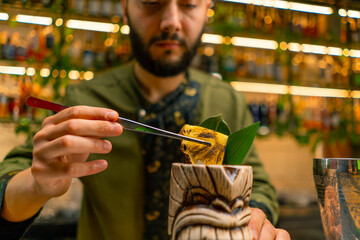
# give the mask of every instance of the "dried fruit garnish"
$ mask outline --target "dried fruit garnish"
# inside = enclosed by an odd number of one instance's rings
[[[228,138],[228,136],[218,132],[202,127],[197,126],[193,126],[185,124],[181,130],[180,134],[191,137],[207,141],[212,143],[210,147],[206,145],[184,140],[181,143],[181,151],[185,154],[186,158],[186,162],[195,164],[216,165],[222,165],[225,153],[225,149]]]

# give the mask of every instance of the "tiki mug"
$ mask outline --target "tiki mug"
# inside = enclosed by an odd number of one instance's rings
[[[185,164],[177,163],[173,163],[171,171],[169,205],[168,232],[172,240],[195,239],[218,239],[225,240],[229,239],[244,240],[252,239],[251,235],[251,231],[248,225],[250,220],[251,210],[249,206],[253,178],[251,166],[215,165]]]

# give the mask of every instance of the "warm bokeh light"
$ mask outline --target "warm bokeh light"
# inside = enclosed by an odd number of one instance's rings
[[[215,13],[213,9],[208,9],[207,14],[208,17],[213,17]]]
[[[350,56],[350,52],[349,49],[343,49],[343,55],[347,57]]]
[[[347,11],[344,9],[340,9],[339,8],[338,13],[341,17],[346,17],[347,15]]]
[[[289,86],[289,91],[291,95],[306,96],[325,97],[330,97],[345,98],[349,96],[348,90],[338,89],[323,88],[311,87]]]
[[[29,67],[28,69],[27,67],[26,74],[26,75],[30,76],[34,76],[36,72],[35,68]]]
[[[231,82],[231,84],[235,90],[245,92],[263,93],[274,94],[289,94],[299,96],[327,97],[346,98],[352,95],[360,96],[360,93],[355,93],[347,90],[341,89],[320,88],[314,87],[309,87],[291,86],[279,84],[256,83],[248,82],[239,82]]]
[[[360,18],[360,11],[352,10],[348,10],[347,12],[347,16],[353,18]]]
[[[265,15],[264,22],[267,24],[271,24],[273,20],[272,19],[271,17],[267,15],[266,17]]]
[[[71,80],[75,80],[79,79],[80,75],[79,71],[75,70],[71,70],[68,75]]]
[[[52,75],[55,79],[56,78],[59,76],[59,71],[56,69],[54,69],[52,73]]]
[[[122,34],[127,35],[130,33],[130,27],[127,25],[123,25],[122,27],[121,25],[120,31]]]
[[[55,24],[58,28],[59,27],[63,25],[63,19],[62,18],[58,18],[55,22]]]
[[[292,42],[288,44],[288,49],[291,51],[296,52],[300,52],[301,50],[301,45],[298,43],[292,43]]]
[[[307,12],[312,13],[329,15],[333,13],[333,12],[332,8],[317,5],[300,3],[295,2],[291,2],[279,0],[270,0],[272,1],[266,0],[222,0],[224,1],[238,3],[247,4],[251,4],[260,6],[271,7],[282,9],[287,9],[296,11]]]
[[[104,46],[106,47],[110,47],[113,43],[114,42],[113,38],[107,38],[104,42]]]
[[[90,71],[88,71],[84,73],[84,79],[88,81],[93,79],[94,77],[94,73]]]
[[[65,39],[67,43],[68,43],[72,42],[73,38],[73,36],[74,35],[70,34],[68,35],[67,35]]]
[[[211,47],[205,47],[204,50],[204,55],[208,56],[212,56],[214,53],[214,49]]]
[[[286,94],[289,92],[289,88],[287,85],[275,84],[260,83],[244,82],[237,82],[233,81],[235,82],[231,82],[232,87],[236,90],[238,91],[247,92],[265,93],[278,94]]]
[[[343,52],[341,48],[333,47],[328,47],[328,54],[330,55],[337,56],[341,56]]]
[[[5,74],[19,75],[23,75],[27,72],[26,71],[25,67],[8,66],[0,66],[0,73]]]
[[[221,35],[211,34],[204,33],[202,36],[202,41],[203,43],[218,44],[222,44],[224,41],[223,37]]]
[[[0,13],[0,20],[7,21],[9,19],[9,15],[6,13]]]
[[[302,44],[302,52],[306,53],[323,54],[324,54],[324,55],[328,53],[328,51],[327,47],[318,45]]]
[[[229,45],[232,43],[231,38],[232,37],[227,36],[226,35],[223,39],[224,44]]]
[[[232,40],[232,44],[236,46],[245,47],[257,48],[274,50],[278,48],[278,43],[275,41],[271,40],[259,39],[251,38],[237,37],[233,37]]]
[[[53,21],[52,18],[48,17],[36,16],[26,15],[18,14],[15,19],[18,22],[31,24],[44,25],[51,25]]]
[[[115,32],[119,31],[120,28],[118,24],[107,23],[101,22],[89,21],[77,20],[71,19],[67,21],[66,26],[69,28],[83,30],[95,31],[104,32]]]
[[[48,68],[44,68],[40,70],[40,76],[44,77],[48,77],[50,74],[50,70]]]
[[[288,49],[288,44],[285,42],[281,42],[280,45],[280,49],[285,51],[286,50]]]
[[[60,73],[60,78],[65,78],[67,74],[66,71],[67,70],[61,70]]]

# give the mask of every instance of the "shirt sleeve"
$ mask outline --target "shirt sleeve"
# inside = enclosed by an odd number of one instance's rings
[[[252,166],[253,172],[253,183],[251,197],[250,206],[253,207],[260,208],[266,214],[268,218],[275,226],[277,222],[279,217],[279,204],[278,204],[276,191],[274,187],[270,181],[269,176],[265,170],[256,150],[253,145],[247,156],[242,164]],[[246,107],[243,127],[253,124],[253,120],[250,112]]]
[[[31,141],[27,141],[24,145],[14,148],[5,158],[0,164],[0,209],[2,209],[2,206],[6,187],[11,178],[21,171],[31,166],[32,152],[32,146]],[[19,239],[25,234],[27,230],[36,218],[40,211],[34,216],[22,222],[10,222],[0,217],[0,239],[6,239],[8,240]]]

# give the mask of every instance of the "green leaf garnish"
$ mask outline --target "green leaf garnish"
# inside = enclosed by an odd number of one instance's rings
[[[257,132],[260,122],[257,122],[230,135],[227,142],[225,154],[223,164],[230,165],[240,165],[244,159],[248,152],[252,144]]]
[[[204,121],[200,124],[200,126],[205,128],[219,132],[228,136],[231,134],[230,129],[226,122],[223,119],[222,115],[221,114],[209,118]]]

